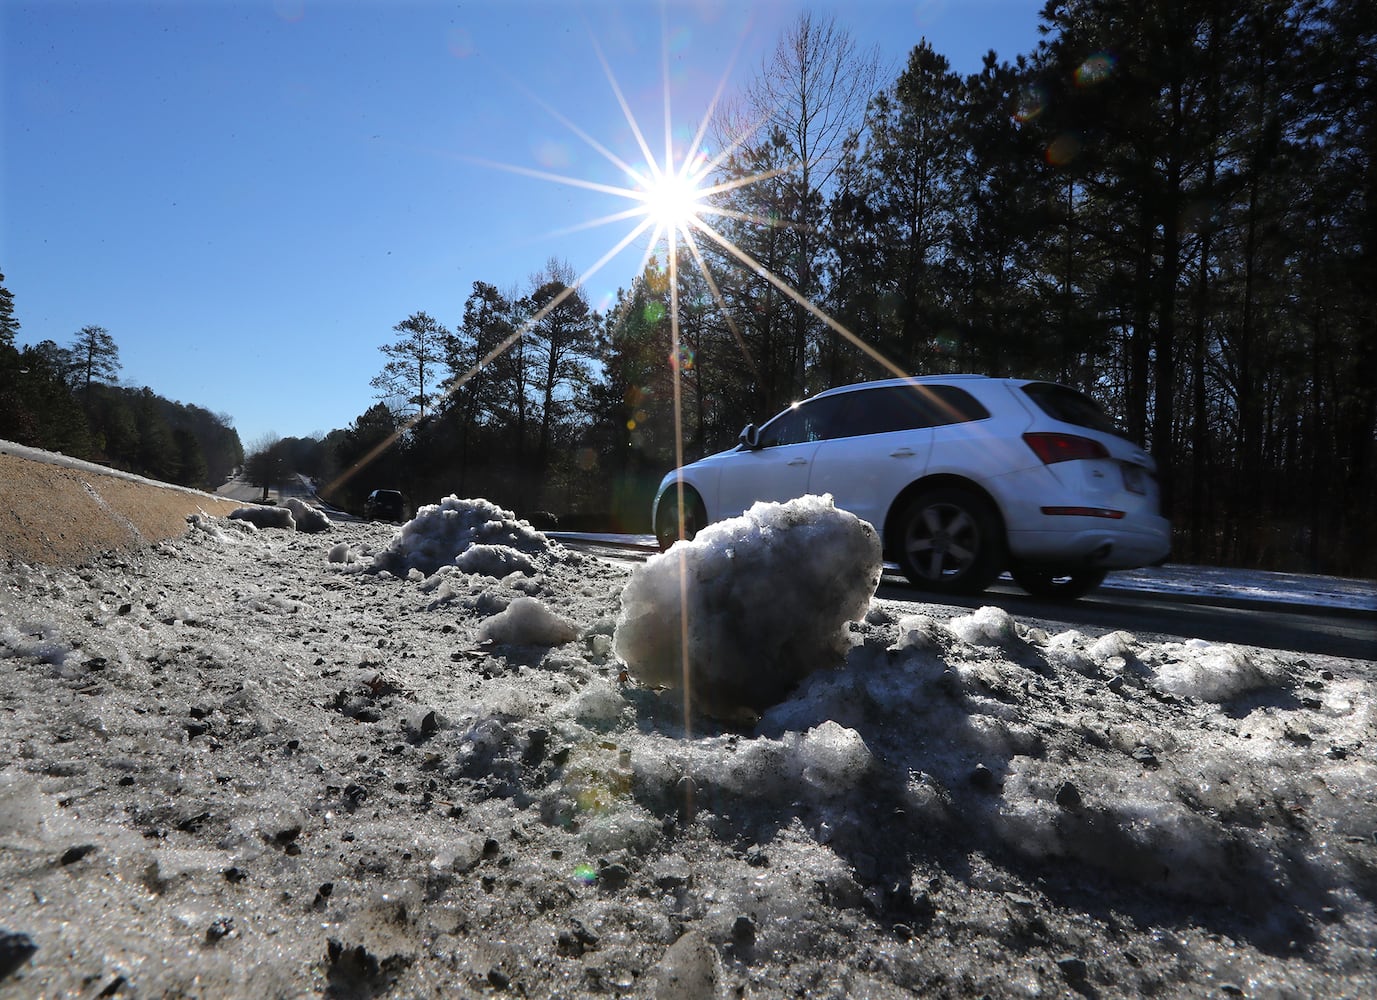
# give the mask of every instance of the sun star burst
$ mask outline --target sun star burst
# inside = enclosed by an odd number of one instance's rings
[[[697,178],[680,169],[657,171],[650,181],[637,189],[636,196],[643,204],[646,215],[657,227],[657,232],[672,233],[684,233],[699,222],[700,214],[709,206],[703,201],[704,193]]]

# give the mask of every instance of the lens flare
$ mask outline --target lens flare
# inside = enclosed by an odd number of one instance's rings
[[[1032,122],[1042,114],[1046,106],[1046,96],[1044,91],[1040,86],[1032,85],[1025,88],[1019,93],[1013,118],[1020,123]]]
[[[1074,76],[1076,85],[1080,87],[1089,87],[1097,85],[1107,79],[1113,72],[1116,61],[1112,55],[1106,52],[1093,55],[1086,59],[1076,70]]]
[[[1055,166],[1064,166],[1072,162],[1080,152],[1081,144],[1079,137],[1070,133],[1065,133],[1056,137],[1048,146],[1046,150],[1046,159],[1049,164]]]

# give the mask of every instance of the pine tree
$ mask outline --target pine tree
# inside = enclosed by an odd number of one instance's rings
[[[0,272],[0,349],[14,347],[17,334],[20,328],[20,324],[14,313],[14,302],[13,295],[4,284],[4,274]]]
[[[398,323],[393,329],[403,335],[399,340],[379,348],[389,360],[379,375],[369,383],[380,392],[380,400],[399,399],[404,405],[416,407],[418,419],[424,419],[435,395],[435,389],[441,382],[440,371],[446,357],[445,349],[449,331],[426,312],[420,311]]]
[[[113,338],[104,327],[89,325],[82,328],[77,334],[70,349],[75,379],[84,396],[88,396],[92,385],[97,382],[113,383],[122,367],[119,357],[119,350]]]

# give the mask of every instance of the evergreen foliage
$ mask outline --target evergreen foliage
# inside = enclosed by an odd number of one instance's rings
[[[862,119],[842,68],[863,80],[869,63],[837,25],[805,16],[784,36],[741,102],[720,112],[715,226],[730,248],[698,231],[677,261],[652,262],[596,324],[595,345],[580,332],[567,381],[552,377],[550,331],[530,322],[569,279],[516,294],[477,281],[443,362],[447,397],[396,441],[391,476],[422,498],[460,488],[518,509],[595,516],[606,526],[645,531],[650,489],[667,468],[733,444],[741,425],[770,416],[802,393],[884,374],[964,371],[1055,379],[1090,391],[1158,458],[1165,503],[1178,527],[1179,559],[1344,573],[1376,571],[1365,499],[1377,493],[1377,318],[1375,314],[1374,25],[1361,0],[1147,0],[1052,0],[1043,10],[1044,42],[1011,62],[989,53],[978,72],[962,79],[927,42],[919,42],[893,81],[879,81]],[[846,337],[789,294],[792,289],[823,308]]]
[[[552,259],[522,290],[476,281],[453,330],[423,311],[397,324],[375,385],[384,400],[323,440],[292,439],[285,462],[332,482],[326,493],[355,510],[372,488],[403,489],[415,505],[454,493],[485,497],[525,515],[552,510],[565,524],[647,531],[651,489],[672,466],[733,445],[742,425],[767,418],[801,395],[864,378],[959,371],[1055,379],[1091,392],[1158,458],[1165,504],[1178,528],[1177,559],[1358,575],[1377,575],[1377,552],[1369,508],[1377,486],[1377,29],[1367,0],[1048,0],[1038,49],[1009,61],[992,52],[964,79],[924,40],[889,81],[837,23],[804,15],[783,37],[739,102],[718,112],[713,230],[692,232],[675,259],[652,259],[603,315],[591,309],[568,266]],[[244,458],[228,420],[112,385],[119,354],[101,327],[84,327],[69,350],[51,342],[16,350],[14,301],[0,280],[0,436],[188,479],[200,475],[193,438],[212,482]]]
[[[87,326],[78,332],[70,349],[48,340],[16,350],[11,340],[19,328],[11,292],[0,283],[0,439],[93,461],[179,485],[205,489],[223,482],[243,460],[243,449],[229,417],[163,398],[148,388],[134,389],[107,384],[119,371],[118,346],[103,327]]]

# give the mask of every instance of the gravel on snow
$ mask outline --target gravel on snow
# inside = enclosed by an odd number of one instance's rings
[[[613,651],[628,568],[574,552],[525,529],[486,539],[468,531],[466,565],[408,561],[396,527],[342,522],[312,534],[199,516],[185,537],[66,570],[8,564],[0,581],[0,996],[594,996],[721,997],[1372,996],[1377,989],[1377,819],[1372,664],[1193,642],[1144,644],[1126,633],[1046,635],[1000,612],[872,603],[847,632],[845,662],[813,673],[756,719],[687,716],[677,691],[642,684]]]

